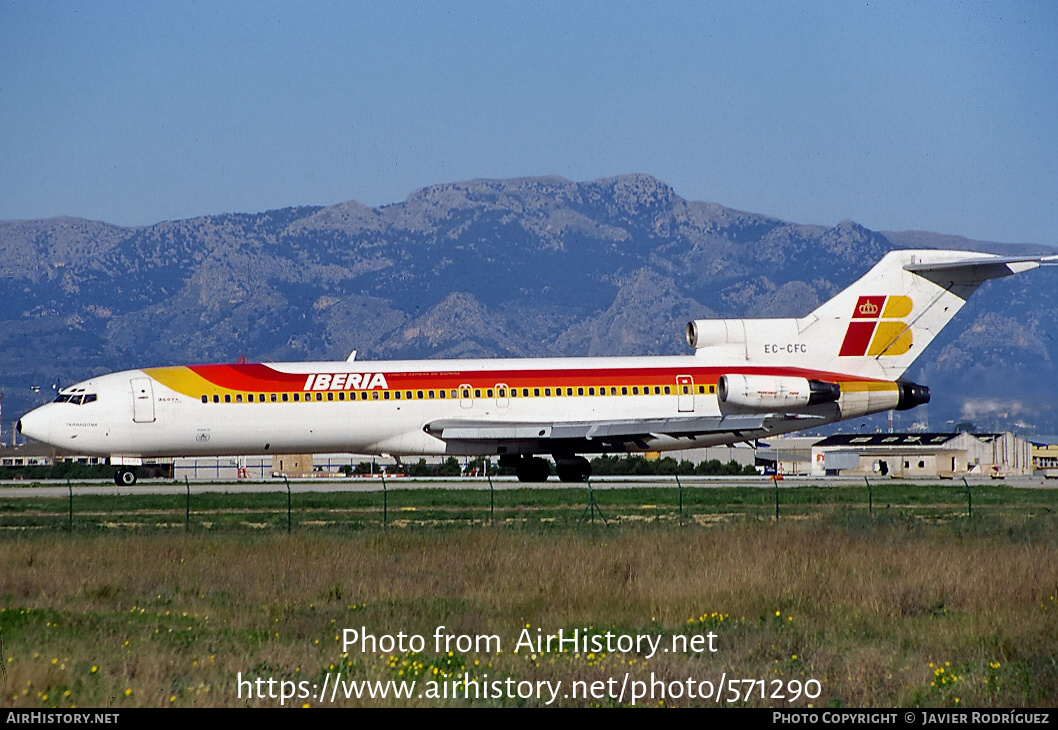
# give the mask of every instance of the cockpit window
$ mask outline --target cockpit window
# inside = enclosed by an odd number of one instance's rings
[[[97,401],[97,394],[91,393],[83,394],[83,388],[77,391],[69,393],[59,393],[54,402],[58,403],[63,402],[68,402],[77,405],[81,405]]]

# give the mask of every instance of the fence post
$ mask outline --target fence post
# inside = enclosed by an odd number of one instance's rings
[[[383,488],[383,526],[386,527],[388,514],[388,492],[385,477],[385,472],[384,469],[380,472]]]
[[[682,521],[683,513],[683,490],[682,485],[679,479],[679,475],[677,473],[675,477],[678,487],[679,492],[678,493],[679,497],[678,502],[678,512],[680,520]]]
[[[288,500],[288,535],[291,534],[292,528],[292,501],[291,490],[288,478],[284,474],[284,480],[286,485]]]
[[[186,497],[185,510],[185,532],[189,532],[190,499],[190,490],[188,478],[185,474]]]
[[[68,531],[72,533],[73,502],[73,497],[72,486],[69,478],[67,478],[67,483],[69,494],[68,522]]]
[[[494,488],[493,483],[491,479],[491,475],[489,473],[488,479],[490,490],[490,525],[494,524]]]
[[[864,475],[864,480],[866,484],[868,490],[869,502],[869,515],[873,516],[873,497],[871,485],[867,477]]]
[[[775,520],[778,521],[779,519],[779,490],[778,483],[777,474],[773,477],[773,481],[775,488]]]
[[[972,519],[972,493],[968,483],[965,476],[961,479],[963,479],[966,490],[968,502],[968,515],[969,519]]]

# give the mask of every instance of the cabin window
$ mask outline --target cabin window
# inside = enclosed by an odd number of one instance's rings
[[[684,394],[688,394],[689,392],[689,388],[687,385],[683,385],[682,388],[682,393]]]
[[[488,390],[487,388],[487,397],[493,397],[494,393],[493,389],[489,388]]]
[[[400,400],[402,396],[401,391],[395,391],[394,396],[395,400]]]
[[[590,396],[594,396],[595,395],[595,391],[594,387],[589,387],[588,392],[588,393]]]
[[[714,385],[710,385],[709,388],[709,393],[712,394],[715,392],[715,387]]]
[[[343,390],[338,393],[338,397],[339,401],[344,401],[345,399],[345,394]]]
[[[206,395],[202,395],[201,398],[202,403],[208,403],[208,398]]]
[[[368,399],[368,395],[366,391],[361,391],[360,395],[360,399],[362,400],[366,400]]]
[[[277,402],[277,394],[275,393],[271,393],[270,396],[270,401],[274,403],[275,402]]]
[[[546,398],[550,396],[551,394],[551,389],[549,388],[544,388],[544,397]]]
[[[243,402],[243,398],[242,394],[237,394],[236,397],[236,401],[237,403],[241,403]]]
[[[212,399],[214,403],[219,403],[219,396],[217,395],[213,395]]]
[[[627,386],[623,386],[621,389],[621,394],[624,395],[628,395],[628,390]]]
[[[463,389],[462,393],[462,397],[465,398],[469,398],[470,396],[470,390],[468,389]]]
[[[373,391],[371,395],[372,400],[379,400],[379,395],[378,391]]]
[[[231,403],[231,395],[229,394],[225,394],[224,398],[224,402],[227,403]]]
[[[424,396],[423,391],[419,390],[421,391],[416,391],[416,398],[419,399],[423,399]]]
[[[480,398],[481,396],[481,390],[479,389],[474,389],[474,397],[476,398]]]
[[[283,393],[282,396],[282,401],[284,402],[288,402],[289,400],[289,394],[287,393]]]
[[[540,390],[539,388],[535,388],[534,387],[533,392],[534,397],[539,397],[540,395]]]
[[[635,395],[639,395],[639,390],[638,386],[633,386],[632,390],[632,394]]]
[[[513,397],[517,397],[518,395],[518,389],[514,388],[513,387],[510,391],[510,396]]]
[[[566,395],[568,396],[572,396],[573,394],[573,388],[567,386],[566,391]]]
[[[259,402],[263,402],[262,403],[266,401],[265,394],[261,393],[259,395]]]
[[[664,391],[666,395],[671,394],[671,391],[670,386],[665,386],[664,389]]]
[[[293,395],[293,401],[295,402],[299,402],[300,400],[300,394],[296,392]]]
[[[502,398],[507,397],[506,393],[506,389],[502,388],[498,389],[498,397]]]
[[[385,391],[383,395],[384,400],[389,400],[391,396],[390,392],[389,391]]]
[[[435,391],[433,390],[429,390],[428,389],[427,394],[428,399],[434,399],[435,397]]]
[[[445,399],[446,397],[446,391],[444,390],[438,390],[438,395],[440,399]]]
[[[661,391],[660,387],[656,386],[654,388],[654,393],[655,395],[659,395],[661,392]]]
[[[556,388],[555,391],[555,395],[557,396],[561,396],[562,394],[562,388]],[[546,389],[544,393],[547,393]]]
[[[577,391],[578,395],[584,395],[584,388],[582,387],[578,387]]]

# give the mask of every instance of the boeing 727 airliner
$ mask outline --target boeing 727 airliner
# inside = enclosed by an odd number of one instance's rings
[[[319,362],[155,367],[94,377],[61,390],[56,400],[25,415],[17,424],[21,434],[75,452],[111,457],[119,485],[136,482],[134,466],[154,457],[339,452],[401,456],[440,455],[494,455],[523,481],[546,481],[551,465],[539,455],[552,455],[562,481],[585,481],[591,472],[585,454],[679,449],[747,441],[893,409],[908,409],[930,401],[929,388],[901,379],[906,370],[982,282],[1056,262],[1057,256],[1006,257],[960,251],[906,250],[890,252],[854,284],[803,318],[695,320],[687,325],[688,356],[529,359]]]

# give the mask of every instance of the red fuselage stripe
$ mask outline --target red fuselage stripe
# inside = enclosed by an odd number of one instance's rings
[[[833,382],[876,382],[877,379],[797,368],[761,367],[685,367],[656,368],[593,368],[573,369],[441,371],[382,371],[390,390],[453,389],[463,385],[475,387],[493,387],[499,384],[515,388],[528,388],[566,386],[601,387],[643,385],[675,385],[677,376],[690,376],[696,384],[714,385],[722,374],[731,373],[808,378]],[[309,378],[317,373],[284,373],[262,364],[234,364],[230,365],[200,365],[188,366],[191,370],[217,387],[248,392],[290,392],[303,390]],[[374,373],[369,362],[363,362],[358,370],[339,369],[316,371],[320,373]],[[365,378],[361,387],[366,387],[369,380]]]

